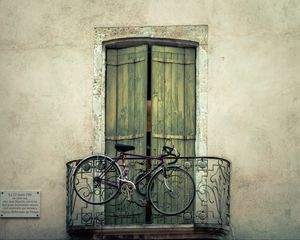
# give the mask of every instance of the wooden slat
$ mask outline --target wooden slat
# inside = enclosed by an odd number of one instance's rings
[[[196,123],[195,124],[196,118],[195,114],[196,108],[195,104],[196,92],[195,94],[196,89],[196,85],[195,58],[196,58],[195,54],[195,49],[191,48],[186,48],[185,51],[185,58],[188,64],[185,65],[184,75],[185,81],[185,94],[184,92],[185,100],[185,110],[184,114],[185,118],[184,128],[185,130],[185,134],[190,135],[194,135],[195,137],[195,133]],[[195,146],[194,141],[186,141],[185,145],[185,155],[188,156],[194,156],[195,154]]]
[[[128,69],[127,76],[127,93],[128,101],[126,102],[128,111],[127,110],[128,120],[127,134],[136,134],[136,129],[135,108],[135,102],[136,98],[135,94],[132,94],[132,92],[135,88],[135,81],[136,83],[135,74],[135,66],[136,64],[131,62],[126,65]],[[133,144],[134,142],[133,138],[132,140],[131,138],[130,144]],[[135,53],[136,49],[133,49],[131,54]],[[135,56],[131,57],[132,58]]]
[[[134,92],[130,92],[135,98],[134,107],[135,111],[134,112],[134,122],[133,122],[135,130],[135,134],[142,136],[143,135],[142,139],[135,141],[136,152],[141,153],[146,153],[146,132],[147,110],[146,106],[147,94],[147,77],[148,79],[147,68],[148,63],[147,60],[147,53],[148,47],[145,45],[141,45],[143,46],[136,47],[136,53],[138,58],[140,59],[142,58],[141,53],[143,53],[145,61],[141,62],[137,62],[135,65],[135,72],[134,70],[135,77]]]
[[[106,70],[107,68],[107,76],[109,76],[109,78],[107,78],[106,85],[106,115],[105,113],[106,120],[106,135],[109,136],[115,136],[116,134],[116,127],[115,129],[116,124],[117,102],[116,96],[117,94],[117,67],[113,65],[107,65]],[[113,61],[117,62],[117,51],[112,49],[108,49],[107,51],[108,60],[111,64]]]
[[[118,109],[117,116],[117,136],[127,136],[128,134],[128,121],[129,123],[128,114],[129,107],[128,104],[128,65],[122,65],[118,66],[118,81],[117,102]],[[120,54],[121,55],[123,59],[127,56],[124,54],[125,50],[128,52],[128,49],[122,49],[123,50],[118,50],[118,55]]]
[[[105,133],[108,138],[112,137],[116,135],[116,125],[117,115],[116,115],[118,111],[117,108],[117,68],[117,50],[113,49],[108,49],[107,52],[107,63],[106,67],[107,75],[108,76],[106,80],[106,111],[105,118],[106,126]],[[106,141],[105,145],[106,153],[110,153],[111,155],[115,155],[114,146],[114,142],[110,141]]]
[[[152,101],[152,133],[160,133],[164,134],[165,132],[164,125],[165,127],[165,112],[163,111],[165,107],[165,65],[160,62],[154,60],[155,56],[159,57],[163,59],[164,57],[164,47],[157,46],[153,46],[152,49],[152,57],[153,55],[152,62]],[[152,137],[151,144],[152,142],[152,154],[158,154],[160,151],[162,146],[164,145],[162,141]]]

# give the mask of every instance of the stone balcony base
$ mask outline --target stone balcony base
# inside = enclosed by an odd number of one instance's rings
[[[136,226],[104,226],[100,229],[95,229],[71,228],[68,232],[72,240],[84,240],[91,239],[95,240],[102,239],[120,239],[124,240],[135,239],[207,239],[211,240],[228,239],[230,231],[228,227],[222,228],[211,225],[212,226],[205,225],[205,227],[201,226],[194,227],[193,225],[183,226],[177,226],[171,225],[167,226],[157,225],[140,225]]]

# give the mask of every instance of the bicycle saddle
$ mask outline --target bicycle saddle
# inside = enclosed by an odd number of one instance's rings
[[[135,147],[131,145],[127,145],[118,143],[115,144],[115,149],[119,152],[125,152],[133,150],[135,150]]]

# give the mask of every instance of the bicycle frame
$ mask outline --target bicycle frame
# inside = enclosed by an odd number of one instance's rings
[[[160,161],[159,164],[149,171],[145,172],[145,174],[135,182],[132,182],[136,185],[138,185],[140,183],[150,175],[155,172],[159,169],[162,168],[164,173],[164,177],[166,177],[166,173],[165,169],[167,165],[173,164],[177,162],[178,158],[176,156],[174,161],[169,164],[166,163],[165,160],[166,159],[168,155],[164,155],[164,154],[157,156],[148,156],[137,154],[122,152],[118,155],[118,156],[113,159],[113,162],[120,166],[118,163],[120,160],[124,160],[128,159],[130,162],[130,160],[139,159],[152,160],[150,161],[156,160]],[[123,180],[124,178],[124,170],[120,172]]]
[[[173,155],[173,157],[167,157],[171,155],[169,154],[163,154],[156,156],[148,156],[140,154],[129,153],[125,152],[119,152],[121,153],[114,158],[111,158],[112,161],[110,166],[113,166],[113,164],[116,164],[119,169],[121,174],[121,178],[118,180],[125,180],[124,171],[124,169],[122,172],[121,165],[117,163],[121,160],[132,159],[130,160],[138,159],[151,160],[151,161],[155,160],[159,160],[159,164],[149,171],[146,171],[144,175],[139,179],[135,182],[133,182],[130,180],[135,186],[139,184],[146,178],[150,175],[154,173],[159,169],[162,168],[163,170],[164,177],[166,177],[166,166],[169,165],[175,164],[178,160],[179,156]],[[106,174],[110,169],[112,167],[108,167],[105,172],[101,173],[97,178],[101,178],[101,176]],[[119,181],[117,186],[116,186],[112,183],[106,182],[106,184],[113,185],[119,189],[121,185]],[[175,158],[175,161],[168,163],[165,162],[165,159],[172,159]],[[93,156],[99,156],[97,155],[92,155],[82,160],[83,161]],[[78,161],[78,163],[81,162],[81,161]]]

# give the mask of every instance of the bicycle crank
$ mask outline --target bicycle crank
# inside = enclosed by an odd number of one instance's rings
[[[122,179],[121,182],[121,193],[127,196],[127,200],[130,201],[131,201],[131,197],[133,193],[133,192],[136,188],[135,184],[132,182],[128,180],[124,179]]]

